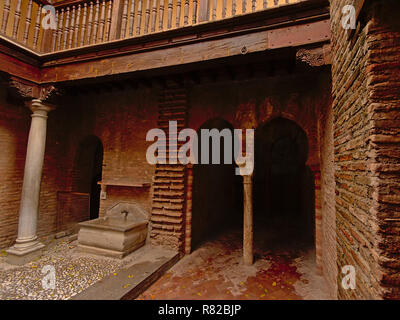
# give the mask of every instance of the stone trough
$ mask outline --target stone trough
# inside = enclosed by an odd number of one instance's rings
[[[122,258],[145,244],[147,236],[148,224],[148,215],[146,211],[137,204],[121,202],[108,209],[105,216],[97,219],[80,223],[80,230],[78,236],[78,248],[82,251],[110,257]]]

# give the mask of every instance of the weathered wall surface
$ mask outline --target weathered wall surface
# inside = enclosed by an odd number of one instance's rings
[[[67,190],[74,191],[73,173],[78,155],[79,144],[88,136],[93,135],[100,139],[104,148],[102,181],[113,185],[107,187],[107,199],[100,201],[100,216],[105,214],[106,209],[120,201],[136,201],[150,213],[151,209],[151,189],[147,187],[136,187],[130,185],[138,185],[152,182],[155,167],[147,163],[146,156],[146,151],[151,142],[146,142],[146,135],[149,130],[157,127],[158,105],[158,91],[149,89],[134,89],[127,87],[121,89],[114,89],[108,92],[93,92],[89,94],[72,97],[65,104],[64,108],[69,108],[70,114],[66,121],[69,123],[67,132],[68,142],[67,172],[66,177]]]
[[[16,238],[18,223],[18,213],[21,189],[22,187],[23,171],[25,160],[26,148],[29,126],[29,110],[21,106],[12,105],[6,101],[7,95],[5,87],[0,87],[0,174],[1,178],[0,195],[0,248],[10,246]]]
[[[329,291],[332,298],[337,298],[337,284],[336,241],[336,222],[335,199],[335,174],[334,151],[333,120],[333,113],[330,96],[328,96],[326,105],[321,105],[319,109],[318,126],[320,146],[320,162],[321,176],[321,194],[320,203],[322,215],[321,228],[322,240],[321,251],[322,271],[327,281],[329,287]]]
[[[2,177],[1,187],[0,202],[2,205],[0,209],[0,248],[8,247],[13,244],[17,236],[18,224],[18,214],[22,185],[27,143],[31,119],[30,114],[30,110],[24,106],[22,102],[13,100],[9,102],[7,91],[5,87],[0,87],[0,176]],[[44,163],[40,197],[40,204],[38,222],[38,237],[48,236],[56,231],[56,214],[57,203],[55,190],[63,189],[63,180],[59,178],[63,171],[62,150],[60,141],[64,140],[62,120],[64,116],[62,110],[57,110],[50,113],[48,121],[48,134],[46,146],[46,154]]]
[[[333,81],[334,139],[336,171],[337,252],[338,270],[347,265],[354,265],[357,275],[357,288],[353,290],[344,290],[341,285],[341,272],[338,277],[338,298],[343,299],[366,299],[399,298],[399,242],[398,233],[399,203],[398,147],[399,91],[398,73],[400,48],[399,41],[399,30],[395,20],[389,18],[393,12],[398,12],[399,4],[395,1],[377,1],[364,6],[361,16],[360,30],[350,37],[340,24],[342,7],[350,1],[331,1],[332,48],[333,54],[332,76]]]

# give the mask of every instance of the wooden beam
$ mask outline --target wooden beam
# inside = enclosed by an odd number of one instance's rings
[[[108,58],[97,58],[96,60],[78,61],[71,63],[53,66],[49,65],[42,68],[42,76],[41,80],[45,82],[67,81],[80,79],[131,73],[139,71],[152,70],[167,67],[204,61],[243,55],[243,47],[246,47],[246,54],[281,48],[302,46],[314,43],[327,42],[330,38],[330,30],[329,21],[325,20],[305,24],[252,33],[245,35],[235,36],[214,40],[205,41],[166,47],[162,46],[159,50],[138,50],[132,53]]]

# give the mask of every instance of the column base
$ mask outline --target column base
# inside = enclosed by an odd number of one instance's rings
[[[23,265],[30,262],[35,259],[41,256],[43,252],[45,245],[37,241],[28,244],[24,244],[24,246],[19,245],[18,243],[6,250],[7,253],[6,262],[13,265]]]

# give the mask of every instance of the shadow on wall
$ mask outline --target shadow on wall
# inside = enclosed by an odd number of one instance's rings
[[[306,164],[308,153],[308,142],[306,134],[303,129],[294,122],[284,118],[276,118],[259,127],[256,132],[255,147],[254,196],[254,212],[255,228],[278,229],[282,232],[274,233],[278,238],[268,240],[269,245],[274,244],[278,245],[303,240],[310,243],[314,241],[315,225],[314,177],[311,170]],[[268,238],[268,231],[263,235]]]
[[[232,164],[198,164],[194,166],[193,173],[193,204],[192,227],[192,243],[193,249],[196,249],[201,243],[234,224],[240,224],[243,212],[242,177],[234,175],[236,166],[232,160]],[[233,135],[233,126],[227,121],[220,119],[212,119],[205,122],[199,129],[212,129],[214,128],[220,130],[227,129],[231,130]],[[224,163],[224,146],[226,142],[221,139],[221,147],[220,151],[221,159],[220,163]],[[201,135],[198,131],[199,141],[199,156],[201,153]],[[211,138],[210,141],[209,162],[211,163],[212,156],[211,143]],[[232,158],[233,160],[233,145],[232,147]]]

